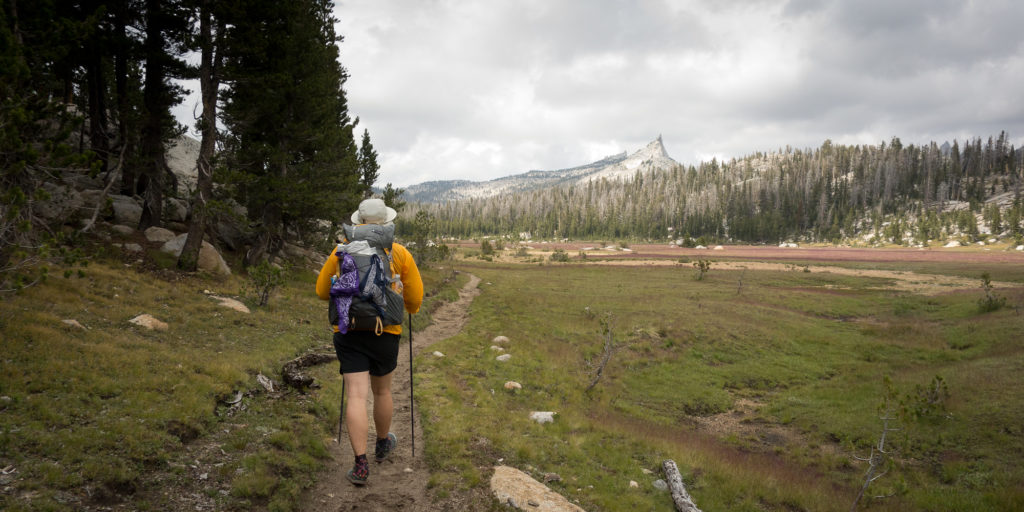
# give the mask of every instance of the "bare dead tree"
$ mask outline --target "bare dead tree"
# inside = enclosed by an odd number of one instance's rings
[[[605,313],[600,320],[601,324],[602,334],[604,338],[604,344],[601,359],[596,368],[592,379],[585,391],[589,392],[593,388],[594,388],[600,379],[613,354],[617,349],[614,343],[613,336],[613,318],[611,313]]]
[[[107,182],[102,192],[90,218],[79,231],[79,233],[85,233],[91,230],[94,226],[97,220],[99,213],[106,204],[107,195],[115,182],[115,180],[119,175],[123,167],[125,152],[128,145],[122,145],[118,158],[116,166],[107,173],[106,180]]]
[[[855,459],[869,463],[865,473],[864,482],[850,509],[851,512],[855,511],[860,501],[871,484],[888,473],[887,465],[891,463],[892,458],[891,449],[886,449],[886,440],[889,432],[899,431],[899,428],[890,427],[890,422],[897,420],[892,407],[892,401],[888,397],[883,408],[883,414],[879,417],[882,421],[882,430],[877,445],[872,446],[869,456],[864,458],[853,455]],[[892,494],[873,496],[878,499],[889,497]]]

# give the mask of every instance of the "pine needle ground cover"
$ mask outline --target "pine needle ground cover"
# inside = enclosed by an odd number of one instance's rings
[[[1007,510],[1024,508],[1024,393],[1018,385],[1023,362],[1020,272],[988,268],[994,279],[1018,281],[998,291],[1018,306],[980,313],[981,288],[921,295],[893,290],[886,279],[819,273],[795,265],[791,271],[710,271],[698,282],[691,267],[604,266],[589,264],[499,264],[468,260],[463,268],[482,277],[482,292],[472,305],[470,322],[461,334],[435,346],[445,357],[418,356],[416,396],[426,425],[428,459],[434,466],[433,489],[441,496],[485,486],[492,465],[511,464],[543,480],[548,473],[560,476],[547,485],[590,510],[664,510],[672,508],[670,495],[653,487],[664,459],[676,460],[692,495],[703,510],[849,510],[864,483],[868,457],[884,429],[882,417],[891,417],[884,458],[877,459],[880,478],[870,484],[858,508],[877,510]],[[610,332],[613,350],[600,378],[588,393]],[[497,361],[492,338],[506,336],[509,361]],[[554,423],[539,424],[528,417],[532,411],[556,411]],[[522,390],[506,391],[506,381],[520,382]]]
[[[245,295],[245,276],[222,279],[166,271],[147,256],[147,263],[126,265],[117,259],[91,264],[82,278],[53,278],[0,301],[0,416],[0,510],[76,510],[101,507],[130,510],[191,510],[201,507],[223,510],[289,510],[329,458],[326,444],[333,438],[337,423],[337,364],[323,366],[325,392],[301,393],[281,386],[282,364],[311,350],[332,351],[325,303],[314,296],[315,275],[307,270],[289,272],[266,306],[256,307],[253,298]],[[424,268],[424,279],[432,296],[424,305],[427,312],[459,285],[437,271]],[[128,321],[145,312],[168,324],[167,330],[147,330]],[[251,310],[249,315],[224,307],[208,294],[243,299]],[[275,392],[268,393],[256,379],[261,374],[276,382]],[[82,328],[65,324],[62,320],[76,320]]]

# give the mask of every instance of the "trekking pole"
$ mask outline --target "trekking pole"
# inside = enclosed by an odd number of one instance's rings
[[[410,363],[409,367],[410,383],[410,419],[412,456],[415,457],[415,440],[414,427],[415,419],[413,389],[413,327],[412,320],[413,316],[410,312],[409,317],[409,359]]]
[[[337,440],[340,446],[342,439],[342,426],[344,415],[345,388],[344,374],[342,374],[343,382],[342,380],[342,385],[341,400],[339,408],[339,425],[338,436]]]

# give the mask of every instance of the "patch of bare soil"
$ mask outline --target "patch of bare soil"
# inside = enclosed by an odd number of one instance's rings
[[[803,435],[790,428],[769,422],[761,416],[760,411],[764,404],[756,401],[744,398],[738,398],[731,410],[718,414],[707,416],[694,416],[690,418],[699,430],[712,434],[716,438],[720,439],[732,436],[746,442],[755,443],[765,450],[797,445],[805,446],[810,444]],[[840,447],[826,444],[820,448],[833,453],[838,453]]]
[[[908,271],[844,268],[827,264],[831,261],[838,262],[978,262],[998,263],[1017,262],[1024,264],[1024,254],[1016,251],[971,252],[916,249],[878,249],[817,247],[809,248],[784,248],[749,246],[728,246],[721,250],[701,250],[649,245],[635,245],[630,252],[599,249],[585,252],[598,259],[591,260],[587,265],[610,265],[659,267],[680,265],[677,259],[682,257],[703,258],[738,258],[731,261],[713,261],[712,270],[749,270],[781,271],[804,270],[862,277],[871,277],[891,280],[883,289],[926,295],[935,295],[952,291],[979,288],[979,280],[955,276],[916,273]],[[583,244],[539,244],[529,251],[530,256],[546,257],[554,250],[580,251],[584,249]],[[525,260],[501,253],[496,260],[513,264]],[[998,288],[1017,287],[1018,283],[992,282]],[[814,263],[798,266],[778,260],[808,261]]]
[[[569,242],[565,243],[537,243],[525,244],[530,248],[529,253],[548,254],[557,249],[565,250],[572,258],[582,251],[591,256],[618,259],[677,259],[682,257],[695,258],[726,258],[785,261],[900,262],[951,262],[974,263],[1024,263],[1024,251],[1010,250],[1005,244],[982,247],[977,246],[954,248],[933,247],[921,248],[896,247],[876,248],[829,246],[805,246],[793,248],[784,248],[773,246],[741,245],[728,245],[707,249],[685,248],[661,244],[632,244],[626,250],[598,248],[594,243]],[[460,243],[456,246],[479,249],[479,244]]]
[[[808,272],[827,273],[860,277],[870,277],[890,280],[889,284],[880,288],[924,295],[935,295],[952,291],[979,288],[979,280],[956,276],[933,274],[921,274],[908,271],[902,271],[849,268],[825,265],[811,265],[796,267],[792,264],[754,261],[727,261],[712,263],[712,270],[744,270],[742,269],[769,271],[803,271],[804,267]],[[624,265],[637,265],[638,261],[628,260],[597,261],[593,264]],[[658,266],[671,265],[676,263],[655,260],[643,262],[644,265]],[[999,287],[1016,287],[1016,283],[999,282],[993,284]]]
[[[975,289],[979,287],[979,279],[970,279],[962,277],[933,274],[919,274],[907,271],[876,270],[870,269],[856,269],[824,265],[810,265],[806,267],[810,272],[880,278],[890,280],[890,284],[885,288],[894,290],[924,295],[932,295],[960,289]],[[713,264],[713,269],[742,270],[740,269],[779,271],[793,270],[793,266],[781,263],[761,262],[717,262]],[[1015,286],[1011,283],[997,283],[1002,286]]]
[[[794,434],[784,429],[770,425],[758,420],[758,413],[763,404],[747,399],[740,398],[736,400],[733,409],[722,413],[708,416],[694,416],[690,418],[699,429],[713,434],[718,438],[723,438],[731,434],[743,439],[754,439],[761,440],[767,445],[777,445],[793,439]]]
[[[415,458],[412,453],[410,414],[412,407],[410,400],[409,348],[404,342],[400,350],[398,367],[394,376],[393,385],[394,416],[391,430],[398,438],[399,444],[396,452],[389,461],[379,464],[372,461],[373,446],[368,441],[368,452],[371,456],[369,481],[364,487],[356,487],[345,478],[353,463],[353,454],[345,430],[340,444],[333,440],[328,447],[333,459],[314,487],[309,490],[298,505],[297,510],[317,512],[363,511],[418,511],[427,512],[467,509],[465,501],[474,501],[481,497],[467,496],[451,496],[443,501],[434,502],[426,490],[430,474],[423,454],[425,449],[422,428],[417,420],[415,431]],[[436,342],[457,334],[467,322],[469,305],[478,293],[479,278],[472,275],[470,281],[461,289],[458,301],[443,305],[433,313],[433,325],[413,334],[413,349],[414,355]],[[375,438],[372,420],[369,439]]]

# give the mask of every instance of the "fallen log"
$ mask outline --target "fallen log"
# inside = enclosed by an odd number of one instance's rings
[[[312,386],[315,379],[301,371],[306,368],[338,360],[336,354],[330,353],[310,353],[297,358],[285,363],[282,369],[282,374],[285,384],[300,390],[303,390]]]
[[[676,464],[673,460],[665,460],[662,466],[676,509],[680,512],[701,512],[692,499],[686,490],[680,473]]]

